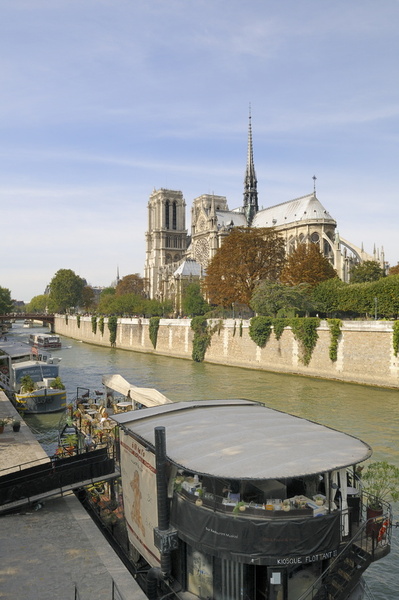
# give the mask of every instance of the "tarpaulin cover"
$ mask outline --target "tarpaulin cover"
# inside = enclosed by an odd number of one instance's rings
[[[250,562],[254,558],[258,564],[275,564],[277,558],[294,557],[306,557],[330,552],[337,549],[340,541],[340,514],[335,513],[321,517],[313,517],[301,519],[255,520],[234,515],[227,515],[203,509],[179,497],[175,497],[172,504],[171,523],[179,532],[179,537],[194,547],[206,553],[225,558],[233,557],[242,562]]]

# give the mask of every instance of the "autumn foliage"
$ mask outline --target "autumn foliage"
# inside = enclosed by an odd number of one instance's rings
[[[207,268],[203,290],[211,303],[226,307],[230,307],[234,301],[249,305],[255,287],[261,280],[277,281],[283,268],[285,260],[285,247],[284,240],[271,228],[262,228],[256,229],[237,227],[227,237],[210,262]]]
[[[338,277],[337,273],[327,258],[320,252],[319,247],[315,244],[311,243],[309,244],[300,244],[287,258],[286,264],[281,275],[281,282],[294,286],[300,284],[306,283],[313,287],[322,281]]]

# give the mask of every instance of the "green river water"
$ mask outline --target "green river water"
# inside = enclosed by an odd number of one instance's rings
[[[98,390],[102,389],[102,375],[119,373],[134,385],[156,388],[174,401],[231,398],[246,398],[263,402],[268,406],[329,426],[360,438],[373,447],[373,460],[386,460],[399,466],[399,391],[337,382],[213,365],[94,346],[63,338],[63,349],[56,354],[62,357],[61,376],[67,388],[69,398],[75,396],[77,386]],[[370,598],[377,600],[399,600],[399,528],[394,528],[391,554],[368,569],[366,579],[371,592]],[[48,452],[52,453],[56,446],[58,417],[50,415],[46,417],[29,417],[29,423]],[[13,331],[15,336],[27,339],[30,330],[15,324]],[[394,505],[394,521],[399,519],[399,505]]]

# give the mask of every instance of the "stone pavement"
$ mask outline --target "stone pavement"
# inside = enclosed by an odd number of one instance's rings
[[[8,600],[81,600],[147,600],[145,595],[80,503],[72,493],[63,497],[56,497],[45,501],[41,509],[35,510],[31,507],[20,509],[17,513],[0,515],[0,598]],[[13,433],[11,425],[6,425],[4,433],[0,435],[0,474],[2,469],[12,470],[15,466],[31,460],[46,459],[46,454],[26,425],[22,423],[20,432]],[[0,391],[0,418],[16,416],[16,412],[4,393]],[[78,593],[75,597],[75,583]]]

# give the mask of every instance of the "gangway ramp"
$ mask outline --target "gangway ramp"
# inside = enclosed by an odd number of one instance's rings
[[[42,460],[19,466],[17,470],[10,473],[8,468],[6,474],[0,474],[0,514],[25,505],[34,503],[56,495],[63,495],[79,488],[101,481],[118,477],[120,473],[116,468],[114,456],[110,455],[109,448],[105,447],[64,458],[50,459],[46,462]]]

